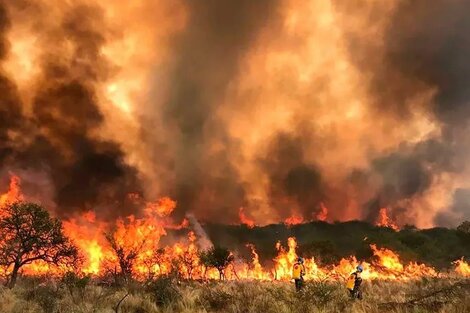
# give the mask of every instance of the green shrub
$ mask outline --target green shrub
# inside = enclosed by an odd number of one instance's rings
[[[72,272],[67,272],[62,278],[61,282],[65,287],[68,291],[73,302],[76,303],[83,302],[85,295],[85,288],[89,285],[91,278],[88,276],[80,277]]]
[[[79,276],[73,272],[67,272],[62,278],[62,283],[67,287],[82,289],[84,289],[89,283],[91,279],[90,276],[86,276],[82,277]]]
[[[223,288],[204,286],[200,296],[200,302],[204,308],[209,309],[216,311],[225,311],[228,307],[234,300],[234,295],[222,289]]]
[[[181,299],[181,294],[179,290],[176,286],[175,281],[170,277],[161,277],[151,282],[147,286],[147,290],[151,295],[155,303],[159,306],[168,306],[176,302]]]
[[[309,303],[315,306],[319,307],[323,307],[332,302],[336,299],[340,298],[339,290],[338,285],[328,282],[317,282],[313,281],[305,284],[305,285],[302,291],[296,294],[297,300],[303,303]]]
[[[122,303],[119,310],[119,313],[155,313],[159,311],[157,307],[149,298],[144,296],[142,293],[138,295],[129,295]]]
[[[56,310],[58,303],[63,297],[63,295],[60,290],[50,285],[41,285],[29,290],[24,291],[23,297],[25,300],[37,303],[45,312],[50,313],[56,312]]]

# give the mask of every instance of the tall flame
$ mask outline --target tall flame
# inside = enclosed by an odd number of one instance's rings
[[[399,230],[399,228],[396,224],[388,215],[388,213],[387,208],[381,208],[379,212],[379,215],[377,220],[376,225],[382,227],[387,227],[397,231]]]
[[[320,212],[318,212],[316,218],[320,221],[326,221],[326,220],[328,216],[328,209],[324,204],[322,201],[320,204]]]
[[[11,173],[10,178],[9,189],[6,193],[2,194],[0,194],[0,207],[1,207],[9,203],[15,202],[24,200],[23,199],[23,197],[21,193],[20,188],[21,181],[19,177]]]
[[[247,217],[244,211],[244,209],[242,206],[239,210],[239,217],[241,224],[243,224],[247,226],[248,228],[252,228],[255,226],[255,222],[251,219]]]
[[[454,262],[455,266],[455,269],[456,273],[465,277],[470,277],[470,266],[463,258],[459,260],[457,260]]]
[[[136,278],[143,279],[153,275],[163,275],[175,270],[186,279],[215,279],[219,277],[217,270],[204,267],[200,259],[200,250],[195,232],[188,230],[187,238],[174,241],[172,245],[162,246],[160,242],[162,237],[166,235],[169,228],[185,228],[190,227],[186,219],[178,226],[171,221],[171,214],[177,204],[171,198],[165,197],[153,202],[147,203],[141,217],[132,215],[118,220],[114,223],[109,223],[98,220],[94,212],[90,211],[63,221],[64,232],[77,244],[84,261],[80,269],[83,274],[101,275],[111,268],[119,267],[118,257],[104,234],[107,233],[117,246],[130,253],[135,253],[131,271]],[[413,262],[403,265],[398,254],[390,249],[377,247],[374,243],[370,247],[375,258],[372,262],[359,261],[353,256],[341,260],[337,265],[320,268],[313,257],[305,259],[306,279],[323,279],[344,280],[360,263],[364,268],[363,279],[407,280],[430,276],[437,276],[435,269],[426,265]],[[298,258],[297,250],[298,244],[294,236],[287,239],[287,249],[278,241],[276,245],[277,255],[273,260],[274,264],[271,269],[263,267],[255,246],[248,243],[252,258],[248,263],[237,260],[226,270],[225,279],[290,280],[292,267]],[[31,275],[48,273],[57,275],[64,272],[67,268],[56,268],[40,262],[35,262],[24,267],[24,274]],[[24,199],[20,189],[20,179],[12,174],[9,190],[0,197],[3,203]],[[470,266],[462,259],[454,262],[456,275],[470,277]],[[302,222],[292,218],[292,223]]]
[[[285,219],[284,223],[289,226],[297,225],[303,223],[304,221],[304,220],[301,216],[294,214],[293,215]]]

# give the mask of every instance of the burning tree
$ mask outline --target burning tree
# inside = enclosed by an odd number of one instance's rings
[[[115,227],[109,232],[104,234],[109,246],[109,254],[107,260],[107,270],[111,269],[115,278],[123,278],[126,280],[135,276],[134,278],[141,278],[142,270],[147,269],[148,278],[153,276],[154,264],[152,258],[161,236],[166,235],[165,226],[165,218],[175,207],[175,202],[168,198],[164,198],[147,206],[144,211],[145,216],[140,218],[131,215],[124,219],[117,220]],[[156,255],[158,261],[160,255]]]
[[[19,270],[25,265],[30,264],[36,261],[42,261],[48,264],[59,265],[70,265],[77,261],[78,251],[74,244],[64,235],[61,221],[55,218],[51,218],[47,210],[37,204],[16,202],[3,206],[0,218],[0,265],[6,269],[8,279],[6,285],[10,288],[15,286]]]
[[[213,247],[207,251],[201,252],[200,259],[202,264],[208,268],[213,267],[217,269],[219,273],[219,280],[225,279],[225,269],[233,262],[234,258],[232,254],[228,249],[220,247]]]
[[[157,273],[157,269],[160,276],[162,273],[162,264],[165,262],[166,258],[165,250],[162,248],[158,248],[158,249],[145,258],[144,257],[143,263],[145,267],[147,270],[147,278],[148,280],[152,280],[155,276]]]
[[[181,263],[184,267],[187,275],[188,280],[193,278],[193,273],[197,266],[198,266],[199,262],[198,256],[195,249],[194,250],[191,246],[187,248],[186,248],[179,257]]]
[[[128,279],[132,277],[134,265],[138,257],[142,250],[145,241],[133,246],[127,246],[119,240],[117,240],[113,234],[106,234],[105,236],[107,240],[110,245],[115,257],[116,257],[118,262],[120,271],[116,274],[124,278],[124,279]]]

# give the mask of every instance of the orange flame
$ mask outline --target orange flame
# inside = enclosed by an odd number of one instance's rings
[[[397,231],[399,230],[399,228],[396,224],[396,223],[391,220],[388,215],[387,208],[381,208],[379,212],[379,215],[376,224],[376,226],[383,227],[387,227]]]
[[[187,228],[189,222],[185,219],[180,225],[174,225],[170,215],[176,207],[176,202],[166,197],[146,205],[142,216],[129,216],[114,223],[107,223],[99,220],[92,210],[63,222],[64,232],[76,243],[85,261],[79,270],[84,274],[103,275],[109,267],[116,268],[119,263],[116,256],[103,234],[114,229],[110,235],[118,245],[127,251],[135,251],[135,260],[132,270],[134,276],[138,279],[143,279],[152,275],[163,275],[175,270],[182,277],[189,279],[219,279],[217,269],[204,267],[201,263],[196,234],[190,230],[187,237],[165,247],[160,244],[161,237],[166,235],[166,230],[172,228]],[[402,263],[398,254],[389,249],[378,247],[372,243],[371,248],[375,258],[372,262],[360,262],[353,256],[343,259],[336,265],[328,267],[319,267],[313,258],[305,258],[306,279],[320,279],[343,280],[360,264],[364,267],[362,278],[369,279],[407,280],[437,275],[436,271],[431,267],[413,262],[406,264]],[[293,236],[287,239],[287,249],[279,241],[276,245],[277,255],[273,260],[274,264],[271,269],[263,267],[255,246],[250,244],[246,246],[251,250],[252,258],[249,262],[236,261],[225,272],[226,279],[290,280],[292,268],[297,258],[297,241]],[[34,275],[49,273],[59,275],[67,269],[53,267],[42,262],[34,262],[23,269],[23,274]],[[23,199],[20,189],[20,179],[12,174],[9,191],[0,196],[2,203]],[[462,259],[454,262],[456,275],[470,277],[470,266]],[[286,224],[291,225],[301,223],[302,219],[294,216],[286,220]],[[326,217],[327,209],[323,205],[321,213]],[[244,215],[243,209],[239,209],[240,216]]]
[[[0,207],[13,202],[22,201],[23,197],[20,190],[21,179],[17,176],[11,173],[10,177],[9,190],[5,193],[1,195],[0,196]]]
[[[149,214],[153,214],[150,212],[155,212],[160,216],[162,217],[169,216],[173,211],[176,207],[176,201],[173,200],[168,197],[164,197],[160,199],[153,203],[148,203],[146,209],[149,213]]]
[[[385,269],[393,271],[402,272],[403,270],[403,266],[400,262],[398,255],[396,254],[392,251],[388,249],[382,248],[383,249],[378,249],[375,244],[370,245],[374,255],[375,256],[379,258],[379,265],[383,266]]]
[[[463,258],[454,262],[455,266],[455,272],[460,275],[466,277],[470,277],[470,264],[468,264]]]
[[[318,212],[316,218],[320,221],[326,221],[326,220],[328,216],[328,209],[324,204],[322,201],[320,204],[320,212]]]
[[[281,245],[279,241],[276,246],[278,250],[278,256],[274,260],[275,264],[275,279],[284,280],[289,280],[291,277],[291,270],[296,260],[297,256],[296,251],[297,243],[295,238],[291,237],[288,240],[288,251],[286,251]]]
[[[250,244],[247,244],[247,247],[250,248],[252,255],[252,260],[250,266],[249,265],[250,268],[244,276],[250,279],[263,280],[269,280],[271,279],[271,275],[263,269],[262,265],[261,265],[259,260],[259,256],[254,245]]]
[[[304,219],[300,216],[294,214],[286,219],[285,219],[284,223],[289,226],[297,225],[303,223],[304,221]]]
[[[251,219],[246,216],[243,208],[242,206],[239,210],[239,218],[241,223],[245,225],[249,228],[253,228],[255,226],[255,222]]]

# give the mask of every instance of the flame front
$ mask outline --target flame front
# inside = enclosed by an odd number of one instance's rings
[[[316,216],[317,220],[322,221],[326,221],[328,216],[328,209],[324,204],[322,201],[320,204],[320,212],[318,212]]]
[[[99,276],[120,266],[116,253],[105,234],[119,247],[130,254],[135,253],[131,271],[136,278],[141,279],[167,274],[174,270],[187,279],[215,279],[219,277],[217,270],[205,268],[201,262],[197,236],[189,227],[187,220],[176,226],[169,218],[177,203],[166,197],[145,205],[144,216],[138,217],[131,215],[112,224],[97,220],[95,213],[90,211],[63,222],[64,231],[77,245],[83,257],[83,263],[79,269],[83,274]],[[398,254],[391,250],[371,244],[370,247],[375,258],[373,262],[360,262],[353,256],[343,259],[334,266],[320,267],[312,257],[305,260],[306,279],[322,279],[343,280],[360,264],[364,267],[363,279],[409,280],[437,276],[437,272],[431,267],[413,262],[406,264],[402,263]],[[245,262],[236,259],[227,269],[225,273],[226,280],[243,279],[290,281],[292,268],[298,257],[297,250],[298,243],[293,236],[287,239],[287,249],[279,241],[276,245],[277,255],[273,260],[274,264],[271,268],[262,267],[255,245],[247,244],[252,256],[251,261]],[[48,274],[59,275],[70,269],[52,267],[41,262],[35,262],[23,268],[23,274],[32,275]],[[12,176],[8,192],[0,196],[2,207],[7,203],[24,199],[19,189],[20,181],[18,177]],[[165,246],[160,245],[161,238],[167,234],[166,230],[171,228],[188,229],[187,237]],[[470,266],[462,259],[454,262],[456,275],[470,277]]]
[[[248,228],[252,228],[255,226],[255,222],[251,219],[247,217],[245,213],[243,208],[241,207],[239,210],[239,217],[241,224],[243,224],[247,226]]]
[[[291,226],[303,223],[304,221],[304,219],[300,216],[295,214],[285,219],[284,223],[289,226]]]
[[[463,258],[454,262],[455,266],[455,271],[460,275],[466,277],[470,277],[470,264],[468,264]]]
[[[0,207],[1,207],[9,203],[15,202],[23,200],[23,197],[20,190],[20,185],[21,181],[19,177],[15,175],[11,175],[9,187],[9,190],[5,193],[1,195],[0,196]]]
[[[390,218],[389,218],[387,209],[385,208],[381,208],[379,212],[379,215],[377,220],[376,225],[382,227],[387,227],[392,229],[396,231],[400,229],[399,228],[394,221]]]

